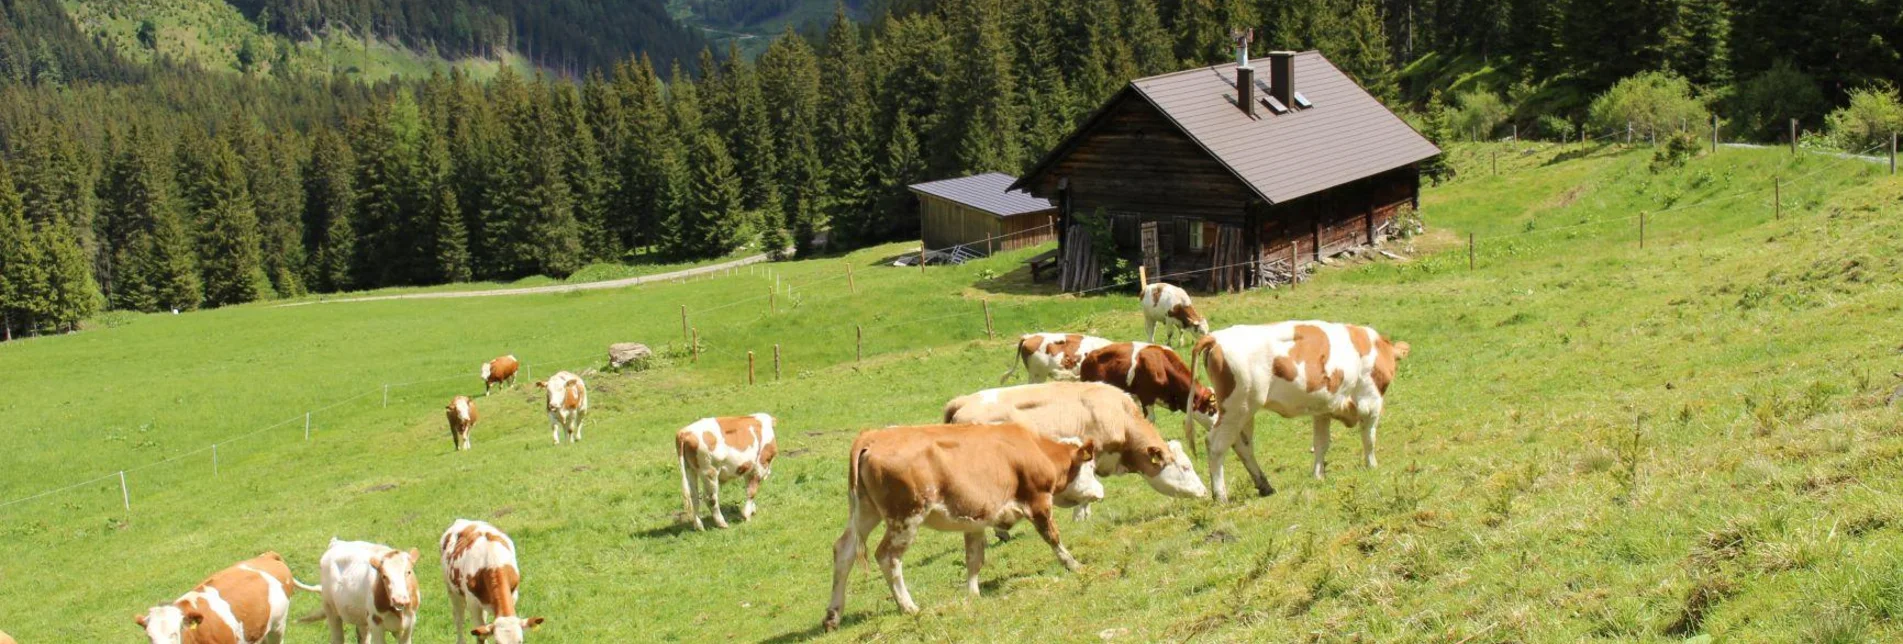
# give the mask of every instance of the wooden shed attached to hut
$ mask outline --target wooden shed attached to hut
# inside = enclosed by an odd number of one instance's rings
[[[1053,224],[1056,209],[1049,201],[1013,188],[1014,177],[999,172],[910,185],[909,189],[918,197],[923,244],[928,251],[940,251],[962,246],[970,254],[988,255],[993,252],[1035,246],[1055,239]]]
[[[1059,204],[1058,229],[1063,257],[1081,257],[1078,246],[1091,244],[1087,229],[1077,225],[1080,215],[1106,214],[1119,254],[1174,282],[1208,290],[1234,290],[1292,278],[1304,264],[1381,239],[1403,209],[1419,207],[1419,164],[1441,151],[1317,52],[1271,52],[1267,74],[1258,77],[1243,44],[1237,61],[1131,81],[1013,186]],[[1065,262],[1061,283],[1066,290],[1093,288],[1100,279],[1082,260]]]

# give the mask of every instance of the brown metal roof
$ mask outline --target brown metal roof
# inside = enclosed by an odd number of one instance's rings
[[[1014,177],[1001,173],[982,174],[910,185],[909,189],[915,192],[939,197],[1002,217],[1047,211],[1054,207],[1050,202],[1013,188]]]
[[[1236,106],[1235,62],[1134,80],[1126,91],[1142,96],[1269,204],[1282,203],[1329,188],[1431,158],[1441,151],[1388,109],[1316,51],[1295,55],[1295,90],[1310,100],[1314,107],[1277,114],[1258,102],[1253,119]],[[1012,187],[1021,187],[1070,152],[1079,137],[1087,136],[1094,123],[1087,123]],[[1256,98],[1268,96],[1268,59],[1256,60]]]

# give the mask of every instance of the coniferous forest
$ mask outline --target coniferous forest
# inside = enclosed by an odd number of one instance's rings
[[[137,64],[76,31],[57,0],[13,0],[0,6],[0,328],[9,336],[66,331],[104,309],[187,310],[318,292],[573,273],[587,263],[713,257],[742,248],[846,248],[913,234],[906,184],[978,171],[1020,172],[1129,79],[1232,58],[1231,28],[1253,26],[1257,49],[1318,49],[1434,139],[1486,136],[1512,124],[1529,136],[1570,137],[1578,128],[1636,118],[1684,122],[1687,111],[1722,115],[1728,138],[1775,141],[1791,117],[1822,143],[1838,136],[1846,147],[1903,126],[1893,79],[1903,78],[1903,6],[1892,0],[1558,0],[892,0],[870,3],[871,19],[791,28],[755,60],[699,49],[697,35],[667,18],[658,0],[607,16],[588,13],[583,2],[230,0],[269,29],[294,36],[334,23],[365,26],[403,42],[476,55],[518,47],[549,71],[530,75],[507,69],[482,82],[458,72],[368,82],[343,75],[298,77],[207,70],[167,59]]]

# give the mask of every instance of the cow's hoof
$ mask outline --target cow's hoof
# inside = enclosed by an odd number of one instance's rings
[[[838,629],[840,621],[840,612],[828,609],[826,616],[822,622],[822,629],[827,632],[833,632]]]

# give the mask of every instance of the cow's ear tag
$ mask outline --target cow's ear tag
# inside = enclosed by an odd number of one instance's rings
[[[1165,461],[1163,452],[1160,448],[1152,447],[1148,452],[1152,464],[1159,466],[1163,465]]]

